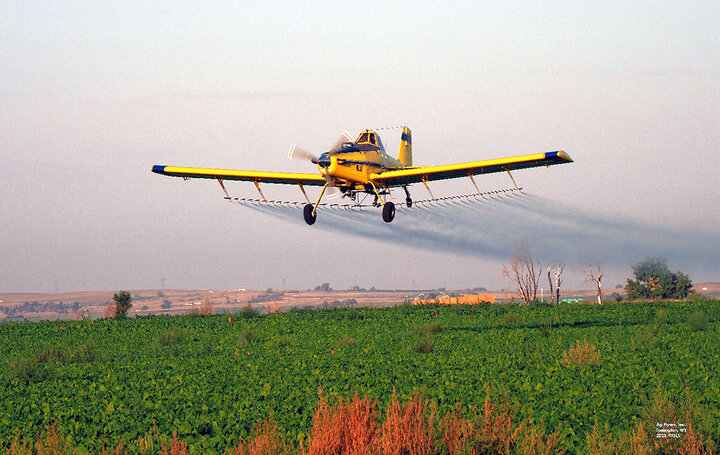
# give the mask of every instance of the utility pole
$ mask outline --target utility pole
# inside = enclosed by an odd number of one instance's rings
[[[165,285],[167,280],[165,278],[161,278],[160,280],[161,284],[161,288],[164,292],[165,288]]]

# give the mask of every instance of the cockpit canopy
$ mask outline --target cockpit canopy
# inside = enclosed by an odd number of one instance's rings
[[[384,146],[383,146],[379,136],[377,133],[371,130],[365,130],[359,135],[355,142],[356,145],[370,145],[378,147],[380,150],[384,151]]]

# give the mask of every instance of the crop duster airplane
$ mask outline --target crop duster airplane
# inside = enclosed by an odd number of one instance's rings
[[[372,130],[365,130],[353,141],[345,135],[328,151],[317,156],[292,146],[288,157],[308,160],[318,166],[319,174],[253,171],[154,165],[151,172],[175,177],[215,179],[219,182],[228,199],[231,199],[223,184],[224,180],[253,181],[263,201],[268,202],[261,190],[260,184],[289,184],[298,185],[306,200],[303,211],[306,224],[313,225],[316,220],[318,207],[328,187],[334,187],[358,205],[358,194],[366,193],[374,197],[373,206],[382,206],[382,217],[385,222],[391,222],[395,216],[395,205],[391,200],[390,189],[401,187],[405,190],[407,208],[413,204],[408,188],[410,184],[423,183],[432,197],[428,181],[468,177],[479,192],[473,176],[506,171],[512,177],[511,170],[568,163],[573,161],[567,153],[560,151],[456,164],[433,166],[414,166],[412,156],[412,142],[410,129],[403,126],[398,158],[393,158],[387,154],[378,134]],[[312,204],[303,186],[318,186],[322,188],[316,202]]]

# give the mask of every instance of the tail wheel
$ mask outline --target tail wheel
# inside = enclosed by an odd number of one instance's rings
[[[315,222],[317,217],[316,213],[313,213],[315,207],[311,204],[306,204],[304,207],[303,211],[305,222],[309,225],[313,225]]]
[[[395,206],[393,202],[386,202],[383,207],[382,212],[382,216],[384,221],[388,223],[392,222],[394,218],[395,214]]]

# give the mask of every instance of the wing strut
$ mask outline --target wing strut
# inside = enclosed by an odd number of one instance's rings
[[[509,168],[506,166],[504,166],[505,171],[507,172],[513,183],[516,189],[520,190],[520,189],[517,185],[511,173]]]
[[[430,189],[428,184],[428,180],[427,176],[423,176],[422,179],[421,179],[429,193],[433,200],[437,200],[436,199]]]
[[[298,184],[302,192],[308,203],[311,203],[309,198],[308,195],[307,195],[303,185],[301,182],[298,182]]]
[[[330,183],[331,182],[326,182],[322,189],[318,198],[314,206],[313,207],[312,215],[315,216],[317,207],[318,207],[322,197],[326,189]]]
[[[377,198],[380,202],[383,207],[385,204],[380,195],[375,185],[372,181],[369,181],[369,182],[373,189]]]
[[[260,185],[258,180],[254,180],[254,183],[257,189],[264,201],[265,202],[267,203],[267,200],[262,192],[260,188]]]
[[[470,171],[468,171],[468,175],[478,194],[480,194],[480,192],[478,187],[473,177],[473,173]]]
[[[217,180],[219,183],[226,196],[225,200],[226,199],[230,200],[231,198],[229,195],[229,194],[224,185],[223,181],[219,178],[217,178]]]

